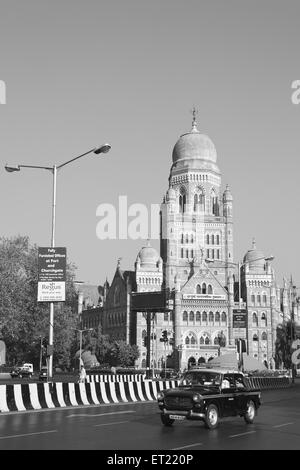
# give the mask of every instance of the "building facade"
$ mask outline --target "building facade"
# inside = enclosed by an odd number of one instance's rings
[[[191,131],[182,135],[174,146],[167,190],[161,206],[160,219],[161,230],[160,255],[149,243],[139,251],[133,271],[124,271],[118,266],[112,283],[104,297],[104,332],[116,338],[121,338],[140,347],[141,354],[135,365],[144,368],[146,364],[145,337],[147,333],[145,314],[131,312],[129,295],[133,292],[144,292],[166,290],[170,296],[170,311],[152,314],[151,323],[151,364],[155,367],[161,367],[166,364],[166,357],[170,357],[167,365],[183,369],[193,364],[201,364],[223,353],[236,351],[236,341],[244,338],[248,354],[262,362],[271,360],[275,354],[276,329],[285,314],[286,320],[290,311],[286,298],[286,286],[282,289],[277,287],[274,270],[264,254],[253,245],[240,264],[234,261],[233,214],[233,198],[228,185],[222,190],[221,173],[217,163],[217,154],[214,144],[208,136],[199,132],[194,114]],[[235,325],[235,312],[242,312],[246,319],[243,325]],[[168,342],[160,341],[165,330],[168,337]],[[295,319],[300,319],[296,310]]]

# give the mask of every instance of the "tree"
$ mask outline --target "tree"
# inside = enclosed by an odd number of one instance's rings
[[[49,325],[49,302],[37,302],[38,249],[37,245],[31,245],[27,236],[18,236],[10,238],[0,237],[0,336],[6,344],[7,350],[7,363],[14,364],[26,361],[34,363],[35,367],[39,364],[40,346],[41,338],[48,337]],[[66,302],[56,302],[54,310],[54,364],[60,364],[67,368],[70,362],[70,352],[74,336],[71,328],[76,326],[76,317],[73,312],[76,296],[74,285],[75,268],[73,264],[68,263],[66,281]]]
[[[291,347],[292,343],[295,338],[295,334],[296,328],[295,321],[290,320],[285,323],[278,326],[277,329],[277,338],[275,344],[275,359],[276,367],[283,367],[289,369],[292,367],[292,363],[291,359],[292,351]]]
[[[138,346],[129,344],[124,341],[114,341],[111,345],[106,355],[108,362],[113,366],[119,366],[124,367],[133,366],[135,361],[139,356],[139,351]]]

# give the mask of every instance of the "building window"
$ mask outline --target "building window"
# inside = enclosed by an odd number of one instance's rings
[[[251,304],[254,305],[255,305],[255,296],[253,293],[251,296]]]
[[[189,320],[190,322],[194,322],[194,313],[192,310],[189,315]]]
[[[179,197],[179,210],[182,214],[183,213],[185,212],[186,200],[186,195],[183,189],[182,188],[181,193]]]
[[[267,341],[267,333],[265,332],[263,332],[261,336],[261,338],[263,341]]]
[[[205,344],[208,345],[210,344],[210,340],[208,336],[205,338]]]
[[[208,233],[206,236],[206,243],[209,244],[210,242],[210,238]]]
[[[226,318],[227,320],[226,313],[224,312],[222,312],[221,319],[221,321],[223,324],[226,323]]]
[[[210,251],[209,249],[206,250],[207,256],[208,260],[209,259]]]
[[[220,259],[220,251],[221,250],[217,249],[217,259]]]
[[[215,317],[215,322],[218,323],[220,322],[220,313],[218,312],[216,312]]]
[[[262,300],[263,298],[263,303],[266,307],[267,303],[267,298],[266,294],[263,294]]]
[[[213,294],[213,290],[211,285],[209,283],[207,293],[209,294]]]
[[[206,294],[206,285],[204,282],[202,285],[202,294]]]
[[[187,311],[184,311],[183,314],[183,321],[187,321],[188,319],[188,315]]]
[[[200,339],[200,345],[203,345],[205,341],[203,336],[201,336]]]
[[[259,342],[258,341],[258,336],[259,335],[255,334],[253,336],[253,341]]]
[[[181,238],[181,242],[183,245],[184,241],[184,236],[182,233]]]
[[[215,250],[213,248],[211,251],[211,256],[213,260],[215,258],[214,254]]]
[[[206,323],[207,321],[207,314],[208,313],[204,312],[202,314],[202,322]]]
[[[252,315],[252,326],[253,326],[257,327],[258,325],[258,318],[256,313],[254,312]]]
[[[257,304],[260,305],[261,305],[261,297],[258,293],[257,298]]]
[[[219,245],[220,243],[220,239],[219,235],[216,235],[216,244]]]
[[[195,257],[194,256],[194,250],[192,248],[191,253],[191,258]]]
[[[196,289],[196,293],[199,294],[201,294],[201,286],[199,285],[197,285]]]
[[[262,327],[266,327],[267,325],[267,321],[266,314],[263,312],[261,316],[261,323]]]
[[[209,324],[213,324],[214,320],[214,317],[213,312],[209,312]]]
[[[188,245],[189,242],[188,233],[187,235],[186,233],[185,241]]]
[[[187,249],[186,252],[186,258],[190,257],[188,255],[189,251]]]
[[[184,258],[184,250],[185,249],[181,248],[181,258]]]
[[[201,320],[201,316],[199,311],[197,311],[196,314],[196,322],[200,322]]]
[[[164,321],[167,322],[168,322],[169,318],[169,313],[168,312],[164,312]]]

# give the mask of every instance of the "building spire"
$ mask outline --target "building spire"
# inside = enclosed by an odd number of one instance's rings
[[[255,250],[256,248],[256,242],[255,237],[253,237],[252,242],[252,249]]]
[[[192,123],[192,127],[191,132],[199,132],[197,128],[196,115],[197,113],[198,115],[198,110],[194,106],[192,110],[193,119]]]

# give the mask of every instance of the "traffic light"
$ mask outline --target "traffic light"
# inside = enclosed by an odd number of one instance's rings
[[[44,337],[42,340],[42,346],[45,348],[47,348],[48,344],[48,342],[47,338]]]

